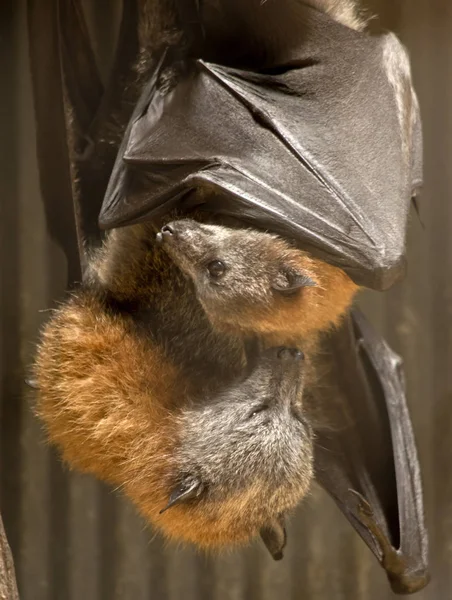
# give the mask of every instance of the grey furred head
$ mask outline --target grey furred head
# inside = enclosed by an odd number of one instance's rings
[[[233,313],[243,315],[260,310],[274,315],[276,303],[282,303],[287,308],[291,302],[296,302],[305,288],[314,287],[316,283],[307,271],[300,266],[301,252],[277,236],[252,229],[235,229],[219,225],[207,225],[188,219],[170,222],[157,235],[157,242],[161,244],[181,270],[193,281],[197,296],[210,319],[226,324]],[[244,321],[252,319],[251,313]]]
[[[209,512],[209,505],[224,505],[228,511],[236,511],[234,518],[238,526],[261,533],[267,546],[275,558],[280,558],[285,537],[281,523],[284,512],[294,508],[308,491],[312,477],[312,434],[309,424],[305,421],[302,404],[303,382],[303,354],[296,349],[274,348],[262,352],[249,376],[209,402],[195,402],[179,415],[180,443],[176,456],[179,473],[167,508],[180,503],[202,503]]]

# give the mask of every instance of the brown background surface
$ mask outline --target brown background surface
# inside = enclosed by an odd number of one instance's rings
[[[1,320],[0,343],[0,499],[5,525],[15,558],[22,600],[171,600],[176,599],[249,600],[297,599],[310,600],[385,600],[393,597],[384,575],[372,556],[327,496],[317,488],[290,523],[288,551],[284,562],[274,563],[259,543],[245,550],[217,558],[202,556],[189,549],[167,546],[140,522],[129,503],[91,478],[68,473],[43,441],[40,425],[32,413],[32,397],[21,384],[32,357],[38,329],[47,315],[45,311],[65,289],[66,267],[63,255],[48,237],[39,190],[26,31],[25,0],[0,1],[0,275]],[[413,215],[409,238],[409,275],[405,281],[386,294],[369,293],[362,299],[363,308],[405,360],[409,397],[423,472],[427,520],[431,541],[432,584],[417,596],[421,600],[445,600],[452,597],[452,442],[452,209],[450,203],[452,180],[452,6],[450,0],[375,0],[367,5],[381,16],[381,24],[396,31],[410,49],[416,85],[423,113],[425,142],[425,188],[420,206],[425,229]],[[118,0],[85,0],[101,66],[108,71],[108,58],[114,39]]]

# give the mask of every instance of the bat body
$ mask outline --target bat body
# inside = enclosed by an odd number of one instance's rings
[[[143,514],[168,536],[212,548],[242,543],[261,531],[274,556],[279,556],[282,549],[269,534],[281,529],[280,521],[307,493],[312,476],[312,442],[310,425],[304,416],[303,389],[310,372],[310,357],[280,347],[249,351],[249,335],[213,328],[188,278],[182,274],[166,250],[170,243],[156,244],[153,225],[137,225],[110,233],[104,247],[91,262],[89,276],[81,288],[57,311],[46,327],[37,357],[38,412],[46,424],[50,439],[59,446],[68,463],[122,488]],[[240,310],[240,287],[245,305],[255,297],[277,297],[282,305],[299,313],[302,292],[313,289],[316,263],[281,239],[263,233],[223,228],[224,235],[234,235],[233,244],[226,244],[219,254],[200,238],[194,244],[200,251],[204,244],[203,270],[212,287],[218,286],[218,256],[243,275],[229,280]],[[320,317],[298,336],[306,348],[316,335],[315,324],[324,323]],[[318,289],[317,298],[328,295],[328,289]],[[254,290],[247,289],[249,280],[254,281]],[[333,319],[331,307],[326,302],[326,310]],[[309,297],[302,306],[309,312]],[[188,221],[189,226],[209,227]],[[170,503],[171,510],[159,513]]]
[[[279,559],[285,539],[282,517],[306,493],[311,477],[310,422],[316,431],[315,474],[388,572],[394,590],[406,594],[426,585],[426,541],[417,458],[397,360],[382,341],[355,312],[340,320],[359,284],[384,290],[403,274],[405,231],[409,203],[421,181],[421,137],[419,113],[406,54],[395,36],[368,37],[354,4],[346,0],[246,0],[215,0],[171,3],[143,0],[140,5],[138,73],[149,79],[129,123],[100,214],[100,227],[107,228],[169,217],[175,207],[190,215],[194,208],[209,214],[209,222],[224,223],[230,218],[244,226],[278,233],[291,242],[283,249],[292,257],[282,270],[274,266],[280,247],[275,237],[251,258],[245,250],[247,271],[231,269],[229,281],[247,284],[209,291],[196,266],[200,247],[189,256],[161,230],[162,262],[133,265],[143,230],[137,226],[108,235],[106,251],[87,266],[84,288],[55,315],[45,332],[38,356],[39,407],[51,435],[71,464],[121,486],[147,517],[169,535],[208,547],[241,542],[258,532],[274,556]],[[290,407],[297,407],[303,386],[303,411],[297,415],[305,433],[302,455],[288,441],[275,458],[301,470],[284,481],[282,497],[271,496],[276,482],[265,471],[266,434],[258,432],[256,469],[269,483],[262,487],[234,479],[214,457],[226,457],[243,416],[241,410],[270,391],[273,398],[291,397]],[[264,346],[295,345],[307,351],[303,367],[295,353],[285,350],[286,360],[255,352],[248,365],[244,355],[251,336]],[[204,243],[218,285],[224,274],[223,245]],[[184,307],[200,316],[210,335],[189,337]],[[75,201],[89,215],[98,201],[88,190]],[[323,369],[316,356],[328,365],[330,394],[314,382]],[[81,220],[78,232],[81,244],[93,242],[88,233],[93,224]],[[224,419],[233,429],[217,430],[211,420],[218,413],[231,416]],[[283,427],[301,440],[294,415]],[[192,397],[190,377],[207,377]],[[199,439],[210,426],[214,434],[208,449]],[[159,303],[150,305],[146,289],[159,289]],[[219,495],[209,496],[203,478],[214,483]],[[231,526],[231,510],[243,510],[235,528]],[[182,411],[171,404],[174,399],[190,399]],[[215,515],[217,526],[204,528],[206,515]],[[270,421],[281,435],[281,414]],[[238,444],[237,462],[241,462],[245,446]],[[308,251],[293,259],[294,246]],[[235,243],[234,259],[246,247]],[[205,342],[210,336],[221,341],[218,346]],[[188,369],[180,373],[190,347]],[[156,516],[163,503],[172,509]],[[149,287],[148,266],[154,277]],[[226,241],[233,232],[222,230]],[[232,340],[225,354],[224,340]]]

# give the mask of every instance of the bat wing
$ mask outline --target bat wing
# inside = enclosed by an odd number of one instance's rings
[[[424,524],[422,492],[419,466],[410,418],[406,403],[401,359],[371,327],[360,311],[353,311],[343,327],[326,341],[325,352],[331,359],[330,371],[331,383],[330,390],[322,399],[322,392],[314,401],[328,419],[316,427],[316,478],[333,499],[381,563],[387,573],[393,589],[396,593],[412,593],[423,588],[429,581],[427,569],[427,535]]]
[[[140,54],[138,35],[139,21],[138,0],[123,3],[121,21],[109,82],[105,88],[102,83],[84,16],[83,0],[73,0],[61,3],[52,1],[44,11],[40,0],[28,0],[27,13],[30,47],[30,59],[37,133],[37,153],[41,189],[49,232],[65,252],[68,262],[68,278],[71,286],[84,275],[92,250],[100,244],[101,234],[97,221],[101,204],[114,163],[118,147],[140,90],[138,77],[134,67]],[[147,72],[149,60],[140,60],[141,72]]]
[[[175,206],[191,206],[238,218],[251,225],[274,231],[294,240],[318,256],[345,269],[357,283],[381,290],[390,286],[404,271],[405,235],[410,200],[421,179],[421,133],[416,98],[412,91],[409,64],[405,51],[394,35],[375,37],[348,29],[314,10],[310,32],[290,62],[258,72],[241,70],[197,60],[176,63],[168,56],[162,60],[142,98],[112,176],[100,216],[101,227],[108,228],[150,218]],[[191,194],[195,190],[207,193]]]

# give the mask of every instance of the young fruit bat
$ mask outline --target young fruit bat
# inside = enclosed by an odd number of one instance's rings
[[[317,334],[337,325],[351,304],[358,288],[343,271],[311,257],[306,253],[294,248],[277,236],[254,230],[202,223],[192,219],[172,221],[164,226],[159,234],[159,241],[182,271],[193,280],[195,292],[210,321],[217,331],[223,330],[243,336],[258,336],[266,345],[291,343],[300,345],[307,351],[314,347]]]
[[[44,330],[36,361],[39,414],[45,423],[51,440],[59,446],[65,459],[73,466],[122,488],[145,516],[168,536],[204,547],[219,547],[245,542],[259,532],[275,558],[281,558],[284,540],[282,518],[307,494],[312,476],[312,434],[303,406],[303,389],[312,375],[310,356],[286,347],[271,347],[272,339],[288,337],[285,329],[276,336],[260,336],[263,348],[261,352],[245,331],[238,334],[212,326],[199,299],[207,299],[179,269],[170,239],[183,243],[182,228],[197,250],[196,265],[205,281],[205,289],[222,285],[231,287],[230,308],[237,302],[237,313],[270,301],[281,307],[281,322],[312,308],[312,321],[301,319],[299,333],[291,335],[309,349],[319,330],[335,323],[346,309],[357,286],[332,266],[329,281],[317,273],[320,264],[276,236],[243,229],[218,228],[183,220],[166,226],[156,238],[154,225],[140,225],[113,231],[91,264],[87,281],[55,313]],[[195,236],[198,226],[206,236],[225,240],[221,253],[215,253],[207,241]],[[333,305],[330,298],[336,294],[335,285],[344,286],[344,303]],[[217,257],[225,261],[235,275],[225,277]],[[270,318],[264,310],[261,322]]]

